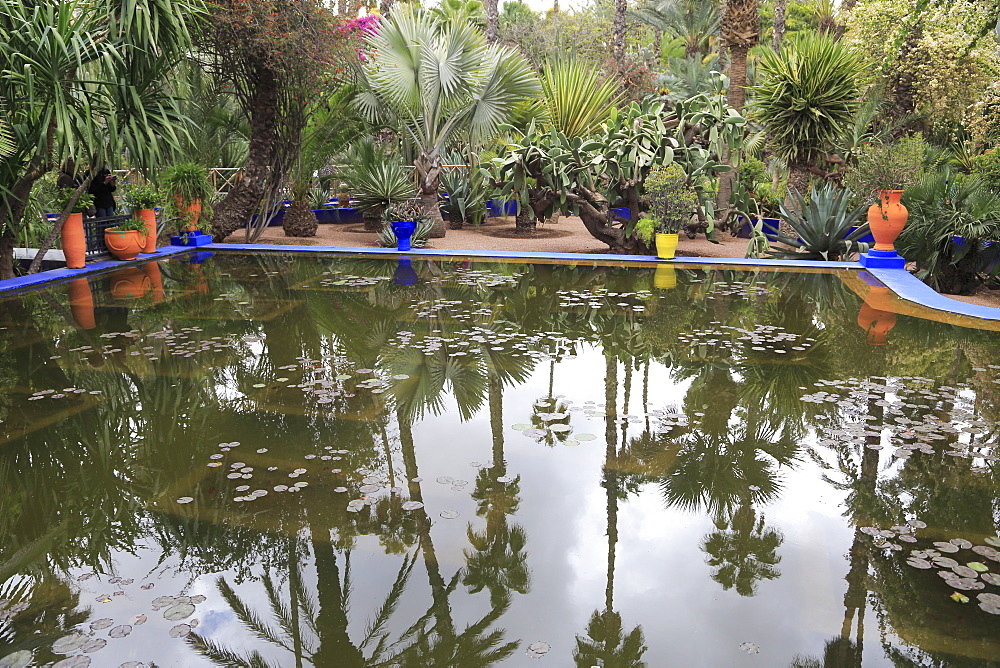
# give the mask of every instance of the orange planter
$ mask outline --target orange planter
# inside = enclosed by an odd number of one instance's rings
[[[154,302],[162,302],[164,299],[164,292],[161,274],[157,261],[151,261],[141,265],[141,269],[149,280],[152,288],[152,298]]]
[[[110,274],[111,292],[114,297],[120,299],[136,299],[145,296],[151,288],[151,281],[139,267],[129,267]]]
[[[134,215],[138,218],[144,221],[146,225],[146,236],[144,246],[142,253],[152,253],[156,251],[157,237],[157,227],[155,210],[151,209],[136,209]]]
[[[194,231],[198,229],[198,224],[202,208],[202,204],[200,199],[196,199],[185,207],[180,197],[175,195],[174,200],[179,213],[184,217],[187,213],[190,217],[185,230],[188,231]]]
[[[136,259],[137,255],[142,252],[146,241],[138,231],[134,230],[123,231],[116,228],[109,228],[105,230],[105,243],[109,251],[118,259],[122,261],[130,261]]]
[[[95,328],[96,324],[93,298],[88,279],[84,278],[79,278],[68,283],[68,292],[71,312],[74,319],[81,328],[87,330]]]
[[[67,268],[85,268],[86,252],[86,243],[83,224],[83,213],[71,213],[62,226],[61,241]]]
[[[872,287],[858,314],[857,324],[867,333],[869,345],[886,345],[888,332],[896,325],[897,313],[887,309],[892,308],[893,298],[887,287]]]
[[[868,220],[871,232],[876,242],[874,246],[874,250],[887,251],[894,251],[894,242],[901,232],[907,220],[908,212],[905,206],[901,204],[900,199],[904,190],[881,190],[879,194],[879,200],[868,209]]]

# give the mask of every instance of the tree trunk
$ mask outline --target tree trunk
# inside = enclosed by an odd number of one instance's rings
[[[837,22],[833,30],[834,37],[838,40],[842,38],[846,30],[843,19],[846,15],[852,11],[858,0],[843,0],[839,9],[838,16],[841,17],[841,21]]]
[[[792,197],[792,189],[794,188],[805,199],[808,189],[810,174],[808,167],[801,165],[794,165],[789,167],[789,172],[786,195],[784,203],[786,209],[801,214],[796,203]],[[794,239],[799,235],[795,232],[783,219],[779,225],[779,232]]]
[[[382,18],[385,19],[389,18],[390,12],[394,3],[394,0],[382,0],[379,7],[379,11]]]
[[[278,104],[279,84],[272,69],[262,68],[255,84],[251,105],[250,138],[247,162],[243,170],[243,177],[235,183],[227,195],[217,206],[211,229],[214,241],[220,242],[250,220],[273,177],[272,171],[275,166],[279,143],[276,128],[279,118]]]
[[[486,22],[486,28],[485,35],[488,44],[495,44],[498,40],[498,0],[485,0]]]
[[[774,7],[773,50],[778,51],[783,40],[786,26],[786,14],[787,0],[775,0]]]
[[[421,203],[424,215],[428,217],[432,224],[429,236],[431,238],[443,238],[446,234],[446,227],[440,209],[436,192],[421,192]]]
[[[623,93],[625,89],[626,59],[626,30],[627,0],[615,0],[614,7],[614,14],[612,28],[612,54],[618,69],[618,72],[621,79],[620,83]]]
[[[662,62],[662,41],[663,31],[656,29],[654,31],[653,49],[657,62]]]
[[[3,227],[2,233],[0,233],[0,280],[7,280],[15,277],[13,266],[13,253],[16,246],[16,234],[12,226],[8,224]]]
[[[518,202],[517,205],[517,212],[515,226],[515,232],[518,234],[533,234],[536,230],[536,221],[531,207]]]
[[[362,215],[364,227],[364,230],[368,232],[379,232],[382,228],[382,223],[383,207],[376,207],[363,211]]]
[[[729,73],[730,84],[727,96],[729,106],[741,112],[745,103],[745,95],[748,48],[741,46],[730,46],[731,62]],[[716,209],[717,213],[716,222],[721,224],[720,216],[725,216],[728,211],[734,180],[738,175],[737,169],[732,169],[720,175],[719,189]],[[724,165],[733,166],[733,157],[727,147],[723,152],[722,159]]]
[[[0,237],[0,280],[14,278],[14,266],[13,251],[17,244],[17,235],[20,230],[31,190],[36,180],[45,173],[37,165],[32,169],[14,185],[4,206],[0,206],[0,227],[3,231]]]
[[[291,205],[286,211],[282,221],[282,226],[286,237],[315,237],[318,225],[318,221],[315,214],[311,209],[307,202],[296,200]]]

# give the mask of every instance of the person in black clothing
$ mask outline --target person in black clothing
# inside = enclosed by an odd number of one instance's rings
[[[115,215],[115,199],[113,193],[117,190],[116,181],[116,176],[112,174],[108,169],[103,168],[97,172],[92,181],[88,191],[94,198],[93,205],[96,209],[96,217],[109,217]]]

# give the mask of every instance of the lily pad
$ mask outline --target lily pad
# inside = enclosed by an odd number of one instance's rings
[[[53,644],[51,648],[52,652],[58,654],[68,654],[79,650],[89,640],[88,636],[78,632],[75,632],[58,639]]]
[[[954,601],[960,603],[967,603],[970,601],[969,597],[962,594],[958,592],[953,592],[949,597]]]
[[[172,638],[181,638],[185,637],[190,634],[191,630],[191,626],[187,624],[179,624],[169,629],[169,636]]]
[[[21,650],[0,658],[0,668],[23,668],[29,665],[32,661],[32,653],[28,650]]]
[[[952,543],[948,542],[938,541],[933,543],[936,548],[943,552],[948,553],[954,553],[959,551],[958,547]]]
[[[127,637],[132,631],[133,626],[129,625],[119,625],[111,629],[108,634],[109,637],[117,639]]]
[[[408,511],[418,510],[424,506],[424,504],[418,501],[406,501],[401,506],[403,510]]]
[[[968,568],[981,573],[989,570],[989,568],[984,564],[980,562],[970,562],[966,564]]]
[[[88,668],[91,664],[91,658],[87,656],[77,655],[78,656],[68,657],[53,664],[52,668]]]
[[[103,618],[94,621],[90,625],[91,631],[97,631],[102,630],[109,627],[113,625],[114,621],[110,618]]]
[[[163,616],[166,619],[170,621],[177,621],[188,617],[195,612],[195,607],[189,603],[181,603],[171,607],[164,611]]]
[[[458,517],[460,513],[458,511],[450,510],[445,510],[440,513],[440,517],[447,519],[454,519]]]

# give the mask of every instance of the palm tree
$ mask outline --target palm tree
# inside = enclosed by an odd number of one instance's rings
[[[693,0],[661,0],[649,4],[631,13],[633,17],[670,36],[682,40],[685,50],[685,58],[691,59],[705,57],[710,53],[712,39],[718,33],[721,17],[718,4],[712,1],[700,2]]]
[[[366,42],[373,55],[363,67],[362,90],[356,101],[361,112],[372,122],[396,126],[417,152],[414,164],[417,173],[424,212],[434,223],[431,237],[444,237],[446,228],[438,206],[438,193],[443,155],[447,145],[464,133],[475,139],[489,137],[523,100],[539,93],[538,81],[529,65],[520,54],[506,48],[487,44],[481,32],[470,24],[454,22],[443,23],[432,14],[410,7],[398,8],[377,33],[366,35]]]
[[[9,158],[0,162],[0,190],[4,195],[0,210],[0,279],[13,278],[13,251],[33,184],[65,158],[74,157],[79,164],[93,163],[95,168],[128,153],[131,164],[144,168],[152,166],[176,140],[185,123],[176,101],[163,83],[191,42],[187,21],[201,17],[204,6],[200,0],[139,0],[133,3],[93,3],[88,0],[48,0],[30,3],[5,3],[0,11],[0,61],[5,64],[0,80],[0,105],[5,111],[15,144]]]
[[[855,51],[828,35],[802,33],[787,40],[777,52],[767,50],[762,53],[758,68],[759,83],[752,88],[757,119],[765,128],[779,158],[785,160],[789,168],[789,196],[785,206],[794,207],[790,193],[795,190],[805,194],[810,173],[827,156],[850,125],[858,108],[865,67],[861,58]]]
[[[627,0],[614,0],[614,8],[611,39],[612,43],[612,55],[617,65],[622,93],[624,94],[625,90],[626,75],[626,54],[627,8],[628,10]]]
[[[773,50],[778,51],[784,38],[786,26],[787,0],[775,0],[774,5],[773,34]]]

